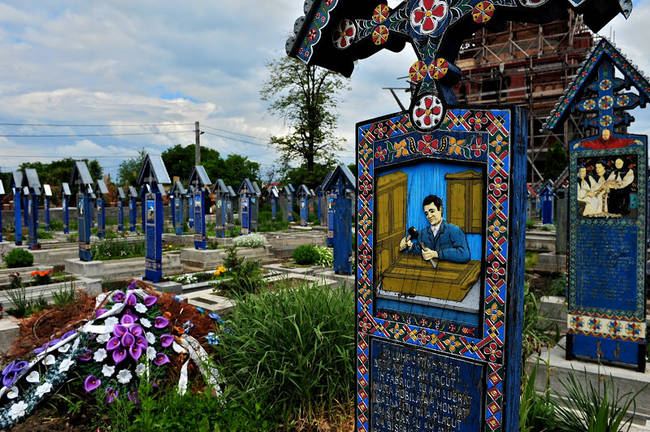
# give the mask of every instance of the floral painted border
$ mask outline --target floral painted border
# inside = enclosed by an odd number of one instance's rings
[[[644,343],[646,331],[646,324],[643,320],[639,320],[613,317],[609,317],[605,315],[589,314],[573,314],[569,313],[567,316],[567,323],[568,333],[605,337],[618,340],[626,340],[636,342]]]

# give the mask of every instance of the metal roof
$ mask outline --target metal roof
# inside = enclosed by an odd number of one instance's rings
[[[100,194],[105,195],[109,193],[109,192],[105,183],[103,179],[98,179],[96,183],[97,183],[98,190]]]
[[[19,188],[23,186],[24,178],[22,171],[14,171],[12,174],[11,183],[10,187],[11,186],[12,188],[17,187]]]
[[[167,184],[171,183],[170,178],[161,156],[159,155],[155,155],[147,154],[144,160],[138,179],[138,185],[142,185],[144,183],[150,183]]]
[[[92,185],[93,181],[85,161],[75,161],[75,165],[72,172],[70,184],[75,185],[81,185],[79,184],[88,185]]]
[[[338,165],[331,175],[327,179],[326,183],[323,185],[323,189],[327,191],[335,188],[339,178],[343,179],[345,188],[355,190],[356,188],[356,180],[349,169],[344,165]]]
[[[130,198],[137,198],[138,196],[138,194],[136,190],[133,186],[129,186],[129,194]]]
[[[62,185],[62,194],[65,196],[71,196],[71,192],[69,184],[67,182],[63,182]]]
[[[225,182],[220,178],[218,178],[215,183],[212,192],[220,195],[227,194],[229,193],[228,188],[225,184]]]
[[[27,178],[27,182],[29,187],[33,192],[37,196],[41,194],[41,186],[37,171],[32,168],[25,169],[25,174]]]
[[[229,184],[228,187],[227,185],[228,191],[232,199],[233,198],[237,196],[237,195],[234,190]]]
[[[174,194],[185,195],[187,192],[183,185],[180,181],[175,181],[177,182],[174,182],[169,192],[169,194]]]
[[[4,195],[5,193],[5,192],[2,180],[0,180],[0,195]]]
[[[122,187],[120,186],[118,187],[117,188],[118,197],[121,201],[122,200],[126,199],[126,196]]]
[[[312,195],[306,185],[302,184],[301,184],[298,189],[298,192],[295,194],[299,197],[308,197]]]
[[[259,197],[261,197],[261,191],[259,187],[255,181],[252,181],[251,183],[255,192],[255,194]]]
[[[277,187],[275,186],[271,186],[273,187],[270,187],[268,191],[269,191],[269,195],[270,195],[275,198],[279,198],[279,192]]]
[[[211,182],[204,167],[200,165],[195,165],[189,178],[188,183],[193,185],[206,186],[211,185]]]
[[[238,189],[238,194],[243,194],[245,190],[247,194],[255,194],[255,190],[250,181],[248,178],[244,178]]]
[[[44,184],[43,187],[44,193],[46,197],[50,197],[52,196],[52,192],[51,188],[49,184]]]

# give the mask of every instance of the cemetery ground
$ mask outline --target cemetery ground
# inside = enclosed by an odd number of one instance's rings
[[[352,277],[333,274],[331,248],[326,248],[326,231],[316,225],[307,230],[292,228],[283,223],[280,230],[241,236],[234,230],[225,239],[210,238],[209,250],[218,258],[202,266],[187,259],[171,274],[165,274],[163,281],[176,287],[169,293],[155,292],[140,282],[130,291],[131,278],[143,270],[139,260],[131,277],[116,278],[111,273],[88,279],[66,273],[63,263],[34,264],[33,260],[63,259],[64,255],[45,258],[44,252],[68,249],[72,239],[53,229],[51,239],[42,240],[42,250],[29,253],[23,248],[3,250],[4,260],[0,269],[0,294],[5,310],[4,322],[13,323],[9,332],[0,330],[0,342],[4,343],[3,367],[21,359],[34,359],[33,348],[53,344],[71,330],[102,316],[96,309],[96,297],[107,297],[100,309],[111,311],[114,304],[125,303],[130,293],[142,289],[141,297],[129,300],[137,307],[157,299],[145,312],[118,313],[120,320],[131,314],[151,323],[161,316],[167,325],[152,332],[160,340],[170,340],[162,335],[173,335],[174,345],[156,347],[165,357],[150,359],[149,379],[138,379],[137,368],[146,361],[127,356],[120,363],[103,358],[102,345],[95,344],[87,364],[81,360],[56,390],[45,396],[30,416],[26,411],[13,413],[21,418],[12,431],[164,430],[249,431],[253,430],[354,431],[354,285]],[[563,272],[547,271],[539,256],[554,252],[552,236],[555,227],[531,224],[526,264],[525,314],[522,361],[529,361],[523,380],[520,431],[546,431],[595,430],[580,426],[581,417],[571,413],[584,412],[587,419],[611,425],[600,430],[619,430],[611,424],[624,418],[618,414],[633,413],[629,391],[615,384],[592,401],[588,387],[581,387],[580,371],[575,372],[574,394],[566,400],[557,397],[563,388],[535,385],[548,370],[546,363],[534,361],[536,354],[557,343],[565,332],[566,320],[561,318],[566,279]],[[93,258],[128,269],[128,262],[143,256],[140,233],[119,234],[110,226],[106,240],[94,241]],[[184,335],[197,339],[207,355],[202,362],[187,364],[187,392],[179,395],[179,379],[188,356],[174,350]],[[164,248],[167,254],[181,256],[191,243],[191,236],[169,234]],[[105,377],[100,366],[113,364],[131,375]],[[53,364],[36,368],[43,383],[56,377],[49,374]],[[61,367],[67,343],[49,351]],[[647,416],[637,414],[633,430],[642,430]],[[211,366],[219,374],[219,386],[210,381]],[[43,286],[61,284],[46,294]],[[623,408],[606,412],[609,403]],[[20,294],[8,297],[11,288]]]

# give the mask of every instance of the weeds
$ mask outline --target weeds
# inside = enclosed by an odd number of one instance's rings
[[[77,292],[72,282],[69,286],[65,285],[56,291],[52,292],[53,300],[54,304],[59,307],[63,307],[75,303],[77,296]]]

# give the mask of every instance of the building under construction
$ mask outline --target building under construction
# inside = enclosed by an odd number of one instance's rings
[[[455,88],[460,102],[471,104],[514,104],[526,106],[530,112],[528,152],[529,166],[529,181],[536,183],[545,180],[538,167],[545,163],[547,149],[558,141],[567,149],[569,142],[582,137],[579,126],[581,119],[573,115],[565,124],[561,133],[540,132],[541,127],[549,113],[575,75],[595,43],[595,36],[582,22],[582,16],[569,12],[568,19],[540,25],[512,23],[502,32],[488,32],[484,28],[462,46],[456,64],[463,72],[463,78]]]

